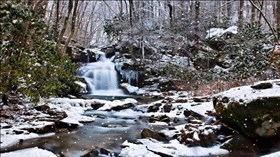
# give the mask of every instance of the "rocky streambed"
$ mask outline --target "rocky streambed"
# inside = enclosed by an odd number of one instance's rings
[[[1,156],[8,156],[20,149],[38,147],[52,152],[54,156],[65,156],[69,157],[84,156],[247,156],[259,156],[280,151],[278,130],[278,118],[277,120],[278,111],[277,104],[275,109],[261,116],[259,111],[258,117],[264,117],[263,122],[254,123],[249,125],[258,125],[255,130],[259,128],[267,129],[272,134],[260,134],[267,137],[256,137],[248,136],[248,134],[258,135],[259,131],[253,132],[249,132],[237,125],[239,121],[226,117],[230,111],[234,111],[230,115],[235,118],[242,115],[235,114],[235,107],[239,105],[226,105],[226,103],[239,99],[234,99],[223,93],[214,96],[214,100],[210,97],[191,97],[185,92],[170,92],[161,93],[156,96],[158,99],[150,102],[132,99],[131,98],[120,100],[107,101],[94,99],[69,99],[65,98],[55,99],[51,99],[36,107],[29,105],[21,106],[21,113],[13,119],[1,119]],[[278,90],[279,80],[270,82],[272,86],[268,88],[255,89],[257,84],[252,87],[243,87],[246,88],[252,88],[258,94],[262,91],[273,88]],[[270,127],[266,127],[265,125],[268,118],[272,119]],[[243,99],[242,103],[247,103],[247,99]],[[265,95],[266,98],[272,95]],[[259,95],[254,98],[259,99]],[[42,138],[42,133],[46,133]],[[23,112],[24,107],[27,111]],[[253,129],[251,126],[247,129]],[[242,90],[242,86],[238,91]],[[280,103],[276,100],[276,104]]]

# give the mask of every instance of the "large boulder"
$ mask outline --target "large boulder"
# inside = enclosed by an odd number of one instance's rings
[[[233,88],[229,90],[218,94],[214,96],[213,101],[215,110],[221,121],[245,135],[252,138],[257,138],[280,137],[280,79],[276,80],[265,81],[259,82],[251,86],[245,86],[241,87]]]

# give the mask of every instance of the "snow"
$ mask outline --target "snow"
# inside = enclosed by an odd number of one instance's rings
[[[207,30],[207,34],[205,38],[207,39],[215,37],[220,37],[224,34],[229,32],[230,33],[236,34],[239,32],[237,31],[238,27],[236,26],[232,26],[224,30],[223,28],[211,28],[208,32]]]
[[[169,156],[208,156],[225,155],[229,153],[227,150],[221,149],[219,145],[218,145],[211,147],[206,147],[208,148],[197,146],[199,147],[188,147],[185,145],[181,144],[176,140],[172,140],[168,143],[159,142],[159,141],[152,139],[138,139],[137,142],[142,144],[136,144],[125,141],[122,145],[127,147],[121,150],[120,156],[127,156],[138,157],[143,156],[147,157],[154,156],[159,156],[152,152],[159,152],[165,154]]]
[[[276,152],[269,154],[261,156],[262,157],[279,157],[280,155],[280,151]]]
[[[136,93],[139,89],[139,87],[136,87],[131,85],[127,83],[122,83],[121,86],[122,87],[126,88],[129,93]]]
[[[280,87],[279,82],[280,84],[280,79],[275,79],[277,80],[262,81],[255,83],[255,85],[257,84],[269,82],[273,84],[272,88],[264,89],[259,90],[251,88],[251,86],[245,86],[233,88],[227,91],[214,95],[214,97],[226,97],[230,99],[230,100],[239,101],[240,99],[247,103],[260,98],[273,97],[280,97]],[[225,106],[227,106],[226,104]]]
[[[30,148],[16,151],[6,153],[2,153],[1,156],[2,157],[40,157],[38,156],[43,157],[57,157],[56,155],[49,151],[45,150],[35,147],[34,148]]]
[[[121,100],[107,101],[104,106],[101,107],[97,110],[107,110],[113,108],[111,107],[126,105],[124,104],[131,103],[137,103],[137,102],[136,100],[131,98],[126,98],[128,99]]]

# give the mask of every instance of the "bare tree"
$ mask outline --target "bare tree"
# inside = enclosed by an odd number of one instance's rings
[[[277,27],[280,28],[280,1],[278,0],[277,3],[277,12],[276,10],[277,16],[277,21],[276,19],[277,23]],[[278,36],[278,38],[279,38],[279,37]]]
[[[57,39],[59,34],[58,31],[59,33],[58,28],[59,20],[60,10],[59,12],[60,8],[60,1],[58,0],[56,0],[56,17],[55,21],[56,19],[55,23],[54,34],[55,39]]]
[[[75,0],[74,8],[72,17],[71,22],[71,31],[69,36],[65,44],[63,52],[63,56],[65,54],[70,41],[71,41],[72,38],[75,32],[75,27],[76,29],[75,25],[76,23],[77,9],[78,4],[79,0]]]
[[[255,22],[255,18],[256,14],[255,11],[255,7],[251,7],[251,22]],[[256,0],[251,0],[255,3]]]
[[[62,45],[60,45],[62,41],[63,37],[67,27],[68,20],[71,14],[73,6],[73,0],[69,0],[68,7],[68,13],[64,20],[63,27],[60,33],[59,38],[57,42],[56,48],[59,52],[60,50],[60,46]]]
[[[242,28],[244,18],[243,15],[244,4],[244,0],[240,0],[239,2],[239,6],[238,19],[239,20],[238,23],[239,28]]]

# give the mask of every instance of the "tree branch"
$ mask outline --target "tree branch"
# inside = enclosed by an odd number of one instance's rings
[[[248,1],[254,6],[252,7],[254,7],[259,11],[261,15],[264,19],[265,21],[268,25],[273,35],[275,42],[276,44],[278,41],[278,39],[276,35],[275,36],[275,32],[268,20],[265,16],[260,8],[251,0]]]

